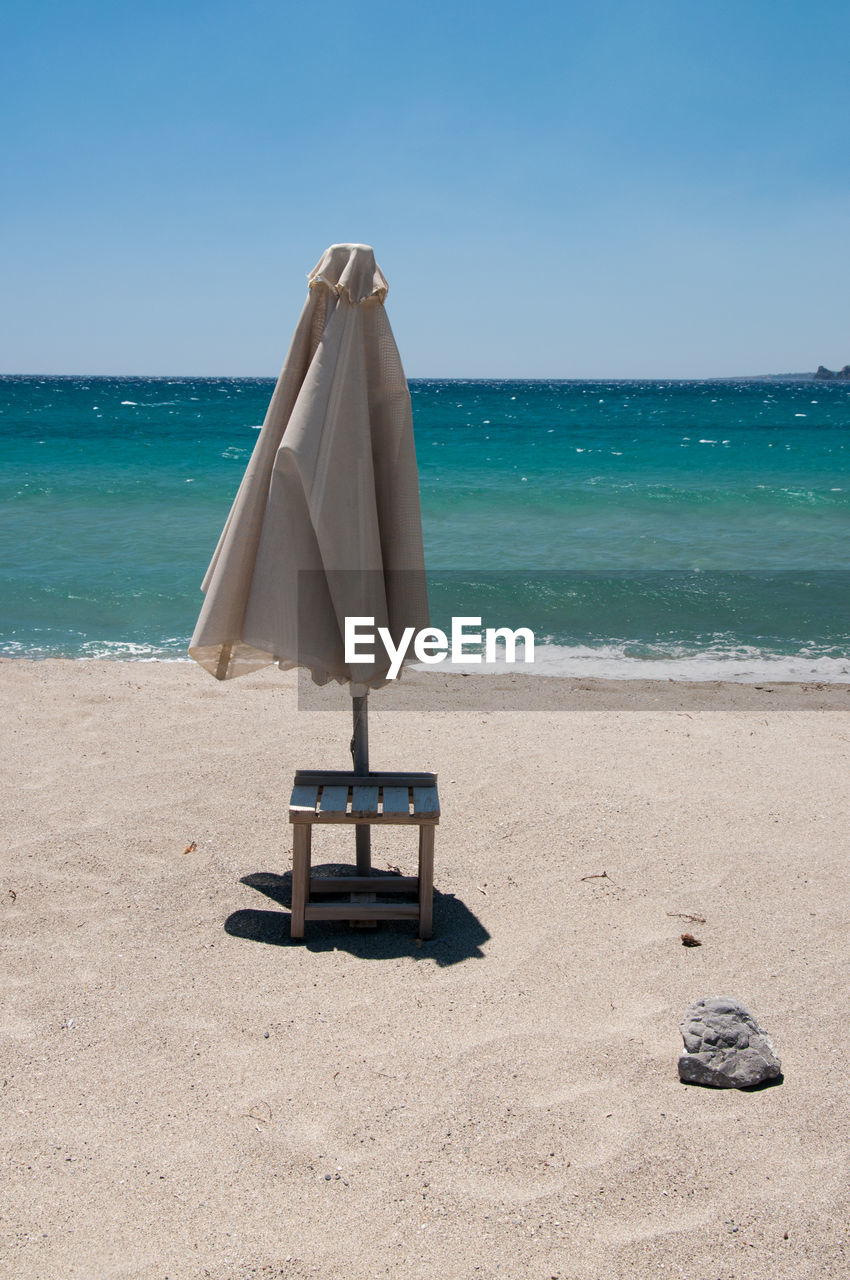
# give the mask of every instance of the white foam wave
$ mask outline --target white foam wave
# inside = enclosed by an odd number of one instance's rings
[[[494,663],[446,663],[431,667],[421,664],[411,664],[413,669],[451,673],[550,676],[572,678],[595,678],[611,680],[706,681],[727,681],[739,683],[776,682],[799,682],[850,683],[850,655],[843,657],[810,656],[804,652],[794,655],[767,653],[748,647],[731,650],[706,650],[699,653],[639,656],[627,652],[623,645],[567,646],[536,644],[534,663],[507,663],[501,655]]]
[[[0,648],[0,656],[7,658],[20,658],[32,660],[42,660],[54,658],[64,658],[78,660],[116,659],[145,662],[162,661],[191,661],[187,653],[188,640],[184,638],[165,639],[159,644],[150,644],[130,642],[91,641],[76,645],[60,643],[36,645],[15,641],[5,641]]]

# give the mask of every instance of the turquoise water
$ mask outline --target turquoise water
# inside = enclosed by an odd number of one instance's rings
[[[411,384],[434,622],[443,624],[452,612],[481,613],[493,625],[529,625],[539,640],[541,670],[619,674],[784,674],[846,680],[850,671],[850,386],[812,382],[532,382],[420,381]],[[11,655],[183,657],[200,605],[199,585],[264,418],[272,379],[2,378],[0,382],[0,653]]]

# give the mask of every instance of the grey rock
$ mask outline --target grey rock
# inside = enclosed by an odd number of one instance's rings
[[[778,1077],[781,1073],[781,1064],[770,1039],[751,1013],[736,1000],[726,997],[700,999],[689,1007],[679,1025],[683,1038],[685,1049],[678,1062],[679,1080],[722,1088],[744,1088]]]

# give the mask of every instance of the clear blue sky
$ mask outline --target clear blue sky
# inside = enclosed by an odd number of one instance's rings
[[[0,368],[9,373],[276,374],[305,295],[305,276],[329,242],[371,242],[390,283],[388,310],[409,376],[680,377],[804,370],[850,362],[850,145],[850,10],[844,1],[720,0],[716,3],[603,0],[324,4],[210,0],[7,2],[3,24]]]

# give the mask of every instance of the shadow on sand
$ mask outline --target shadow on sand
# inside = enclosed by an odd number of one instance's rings
[[[784,1082],[784,1076],[781,1072],[778,1076],[765,1080],[753,1085],[738,1087],[737,1092],[742,1093],[755,1093],[781,1086]],[[692,1081],[681,1081],[691,1087],[698,1089],[704,1089],[718,1092],[718,1087],[714,1085]],[[734,1091],[730,1089],[729,1092]]]
[[[308,923],[305,938],[293,940],[290,935],[290,916],[279,911],[244,909],[232,913],[225,922],[224,929],[229,935],[271,945],[301,947],[313,952],[343,950],[362,959],[391,959],[404,956],[433,961],[442,967],[456,964],[471,958],[483,958],[482,946],[491,937],[478,919],[460,899],[434,890],[434,937],[426,942],[417,939],[415,921],[384,921],[375,928],[354,928],[348,923],[315,921]],[[243,877],[240,882],[258,891],[282,906],[291,907],[291,873],[256,872]],[[313,876],[342,875],[351,872],[351,868],[335,864],[325,864],[312,869]],[[379,879],[393,874],[375,871],[376,891],[380,898]]]

